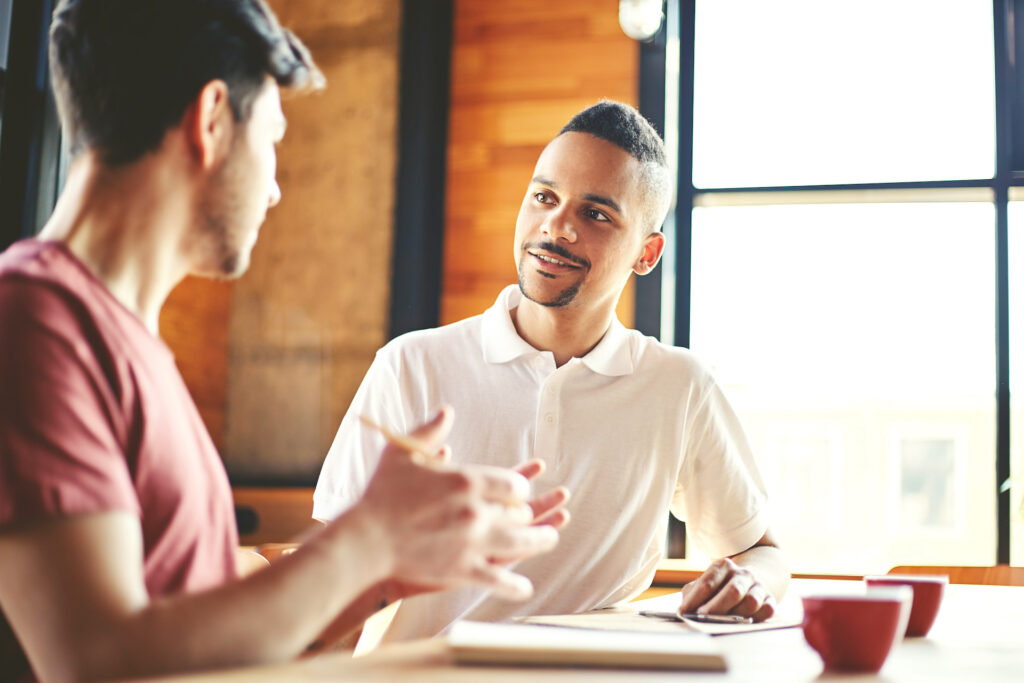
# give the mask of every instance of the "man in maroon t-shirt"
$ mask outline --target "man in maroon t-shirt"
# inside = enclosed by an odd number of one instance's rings
[[[40,236],[16,244],[0,255],[0,641],[9,622],[36,677],[43,679],[120,678],[279,660],[297,655],[313,642],[357,624],[383,601],[467,583],[485,585],[512,599],[530,594],[530,582],[508,569],[509,562],[551,549],[566,518],[564,489],[528,501],[528,482],[542,466],[532,461],[515,472],[494,468],[455,468],[435,460],[422,465],[400,446],[388,446],[364,497],[285,560],[238,580],[233,556],[237,543],[230,488],[222,465],[157,328],[160,309],[172,288],[188,274],[233,277],[243,273],[266,211],[281,198],[275,178],[275,145],[285,134],[278,87],[319,87],[323,79],[305,49],[260,0],[63,0],[56,9],[50,36],[50,61],[58,108],[73,157],[64,191]],[[438,453],[452,421],[451,410],[442,408],[435,419],[412,433],[421,450]],[[18,675],[0,660],[0,679]]]

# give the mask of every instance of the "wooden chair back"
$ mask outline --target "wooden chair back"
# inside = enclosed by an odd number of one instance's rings
[[[903,565],[894,567],[887,573],[892,574],[943,574],[948,575],[950,584],[976,584],[991,585],[1024,586],[1024,567],[1020,566],[1001,565],[987,566]]]

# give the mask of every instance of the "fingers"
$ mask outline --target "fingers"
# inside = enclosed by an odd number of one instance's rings
[[[467,583],[485,586],[504,598],[522,600],[534,592],[529,580],[511,571],[502,563],[527,558],[550,550],[558,543],[558,528],[568,522],[569,514],[563,507],[569,496],[566,488],[556,488],[530,501],[530,480],[544,472],[544,462],[533,459],[513,469],[477,465],[455,466],[449,465],[450,449],[441,445],[450,431],[454,410],[444,406],[432,420],[407,434],[420,450],[439,453],[425,468],[407,456],[409,449],[401,446],[401,440],[391,439],[361,501],[371,518],[380,520],[376,528],[390,550],[389,579],[408,586],[451,587]]]
[[[487,557],[519,558],[526,557],[549,551],[557,544],[559,535],[556,529],[548,525],[536,526],[516,526],[518,519],[509,524],[492,524],[489,541],[487,547],[482,549]]]
[[[506,568],[491,564],[485,564],[474,569],[468,581],[491,589],[495,596],[509,600],[520,601],[530,598],[533,594],[533,586],[529,579]]]
[[[468,475],[474,478],[480,495],[487,501],[506,503],[512,505],[524,504],[530,496],[530,485],[526,478],[514,471],[496,467],[484,466],[467,466],[462,470]]]
[[[742,602],[751,589],[754,583],[753,577],[748,574],[735,574],[725,581],[719,588],[714,596],[696,610],[700,613],[729,613]]]
[[[679,612],[686,613],[697,612],[699,607],[703,605],[716,594],[719,588],[731,572],[730,567],[723,562],[733,564],[730,559],[716,561],[711,564],[699,578],[686,584],[682,590],[682,601]]]
[[[568,489],[564,487],[558,487],[529,501],[529,505],[533,512],[534,524],[545,523],[551,522],[543,519],[558,511],[558,508],[566,503],[570,496]]]
[[[713,563],[700,578],[683,586],[680,613],[697,612],[697,613],[734,614],[751,617],[756,621],[762,621],[771,617],[775,612],[775,600],[765,586],[759,583],[753,573],[725,557]]]
[[[776,609],[775,599],[765,591],[767,596],[758,609],[754,613],[750,615],[756,623],[757,622],[765,621],[775,615]]]
[[[444,440],[450,432],[454,418],[454,409],[450,406],[444,404],[438,411],[434,418],[411,431],[408,436],[423,445],[428,451],[435,452],[439,451]],[[402,447],[390,442],[385,452],[393,449],[404,451]]]
[[[513,468],[513,469],[528,480],[532,480],[541,474],[546,468],[545,464],[542,460],[536,459],[532,459]]]
[[[533,525],[543,525],[550,526],[556,530],[560,530],[567,525],[571,518],[569,511],[563,507],[552,511],[540,517],[534,517]]]

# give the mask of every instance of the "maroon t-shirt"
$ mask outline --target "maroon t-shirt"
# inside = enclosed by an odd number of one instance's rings
[[[62,243],[30,239],[15,244],[0,255],[0,530],[32,521],[122,510],[138,516],[143,533],[145,582],[151,596],[197,591],[223,583],[235,576],[234,550],[238,543],[231,492],[223,465],[179,373],[170,350],[112,295]]]

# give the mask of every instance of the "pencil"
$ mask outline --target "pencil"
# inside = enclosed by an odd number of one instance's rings
[[[440,459],[437,453],[431,451],[421,442],[415,438],[395,433],[364,415],[358,417],[363,424],[381,433],[389,443],[396,445],[406,450],[415,455],[419,455],[426,463],[438,463]]]

